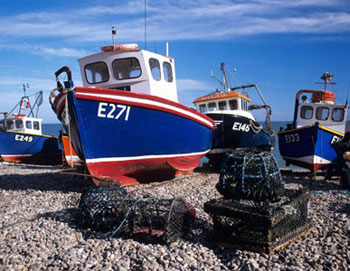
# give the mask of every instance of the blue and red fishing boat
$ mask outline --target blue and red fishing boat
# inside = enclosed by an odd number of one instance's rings
[[[124,44],[103,47],[102,52],[79,59],[83,87],[77,87],[73,84],[70,68],[64,67],[56,73],[58,86],[52,93],[51,100],[52,108],[64,126],[74,149],[79,157],[85,164],[97,186],[107,178],[124,186],[136,184],[143,180],[151,181],[158,176],[169,178],[179,175],[191,173],[199,164],[201,159],[211,148],[213,128],[214,124],[211,119],[189,108],[178,103],[174,62],[173,58],[141,49],[135,44]],[[66,76],[66,80],[60,80],[61,76]]]
[[[42,102],[42,91],[35,94],[35,101],[32,105],[30,101],[30,97],[26,95],[26,87],[24,84],[24,95],[13,109],[8,113],[2,111],[3,117],[0,121],[0,153],[3,161],[12,162],[38,164],[58,164],[62,163],[62,150],[57,137],[46,135],[42,133],[42,119],[38,118],[38,109]],[[36,109],[36,116],[34,116],[34,112]]]
[[[346,119],[348,108],[347,102],[344,104],[335,103],[335,96],[333,92],[327,90],[327,84],[333,84],[329,82],[333,76],[328,73],[324,73],[321,78],[324,82],[324,90],[313,90],[303,89],[298,91],[296,95],[294,114],[294,118],[292,124],[288,124],[287,128],[283,129],[278,133],[280,154],[285,161],[287,165],[291,164],[308,169],[312,172],[316,171],[330,165],[337,158],[337,154],[332,146],[332,144],[341,140],[344,135],[346,127]]]

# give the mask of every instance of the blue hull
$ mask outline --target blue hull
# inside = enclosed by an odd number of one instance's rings
[[[178,171],[189,172],[199,165],[200,159],[211,149],[213,124],[210,119],[188,108],[161,98],[145,95],[112,90],[77,88],[74,92],[69,92],[69,115],[73,118],[69,124],[72,136],[72,143],[80,158],[84,160],[91,175],[102,178],[118,179],[122,185],[127,185],[133,180],[128,180],[126,176],[135,176],[146,175],[151,171],[171,173],[177,175]]]
[[[296,165],[310,170],[314,172],[321,168],[326,166],[333,162],[337,157],[337,155],[331,144],[340,140],[344,136],[341,134],[318,125],[317,125],[283,131],[278,133],[280,154],[287,163]]]
[[[13,162],[29,163],[38,164],[62,164],[62,149],[60,144],[57,138],[49,136],[41,135],[37,135],[18,132],[10,131],[0,131],[0,151],[1,157],[4,161]]]

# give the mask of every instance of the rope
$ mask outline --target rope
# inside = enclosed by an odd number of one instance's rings
[[[157,197],[152,197],[150,198],[142,198],[135,201],[134,202],[128,209],[128,211],[127,211],[125,216],[123,220],[117,228],[117,229],[112,232],[111,236],[113,237],[121,228],[127,220],[128,217],[131,211],[137,203],[142,202],[140,201],[157,200],[161,199]]]

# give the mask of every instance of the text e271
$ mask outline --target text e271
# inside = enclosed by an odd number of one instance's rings
[[[130,106],[123,105],[119,104],[107,103],[103,102],[99,102],[97,114],[97,117],[103,118],[116,119],[124,118],[125,121],[128,121],[130,110]]]

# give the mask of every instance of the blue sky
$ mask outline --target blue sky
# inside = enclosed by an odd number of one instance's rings
[[[140,47],[161,53],[165,53],[165,42],[169,42],[169,53],[175,59],[179,101],[190,107],[195,98],[213,91],[219,86],[216,81],[210,78],[210,69],[218,76],[220,62],[225,62],[231,68],[237,70],[231,82],[232,86],[250,83],[258,84],[266,100],[272,107],[272,120],[292,120],[295,92],[304,88],[312,89],[321,87],[314,82],[320,82],[320,76],[326,71],[334,75],[336,98],[337,102],[344,102],[350,87],[350,0],[248,0],[244,1],[228,0],[179,0],[175,1],[147,0],[147,43],[145,42],[144,21],[144,0],[134,1],[92,1],[88,0],[58,1],[37,0],[33,1],[1,0],[0,5],[0,111],[9,111],[22,94],[22,84],[27,82],[30,86],[28,93],[33,93],[39,90],[44,90],[44,103],[41,108],[41,116],[46,123],[58,122],[48,103],[48,95],[55,86],[54,72],[66,64],[72,69],[75,85],[81,85],[80,74],[77,59],[100,51],[100,47],[111,44],[111,26],[117,26],[117,43],[138,43]]]

